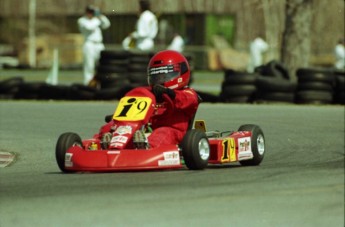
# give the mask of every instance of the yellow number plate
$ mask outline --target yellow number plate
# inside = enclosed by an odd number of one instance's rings
[[[120,121],[139,121],[144,119],[149,108],[152,102],[151,98],[145,97],[134,97],[126,96],[121,99],[118,106],[117,107],[113,116],[113,119]]]
[[[223,148],[223,152],[221,161],[224,162],[232,162],[237,161],[236,155],[236,151],[235,142],[234,138],[228,138],[224,140],[223,140],[222,144]]]

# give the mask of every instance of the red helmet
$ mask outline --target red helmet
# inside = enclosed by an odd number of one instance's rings
[[[165,50],[160,52],[159,52],[152,57],[149,63],[148,68],[148,83],[151,87],[156,84],[160,84],[168,88],[173,89],[181,89],[189,84],[190,76],[190,68],[188,62],[184,56],[177,51],[169,50]]]

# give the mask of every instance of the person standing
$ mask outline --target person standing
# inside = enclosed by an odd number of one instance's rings
[[[262,55],[262,54],[268,50],[269,46],[262,38],[258,37],[255,39],[250,44],[250,49],[249,47],[250,56],[249,63],[247,69],[247,71],[251,73],[254,72],[254,69],[259,66],[263,64]]]
[[[144,51],[151,51],[154,47],[154,40],[157,35],[158,31],[158,22],[156,17],[154,13],[150,9],[150,4],[149,0],[140,0],[139,3],[140,9],[140,13],[139,18],[136,25],[136,30],[123,40],[122,44],[124,49],[128,50],[132,48],[134,43],[135,48]]]
[[[345,39],[339,39],[338,43],[337,44],[334,49],[334,52],[336,60],[335,65],[334,65],[336,69],[343,70],[345,70]]]
[[[79,18],[78,21],[79,30],[84,37],[83,52],[84,66],[83,64],[84,84],[88,85],[93,78],[94,77],[95,69],[96,64],[100,57],[100,52],[105,49],[103,42],[102,29],[106,29],[110,27],[110,23],[109,19],[105,16],[101,14],[98,8],[92,5],[88,5],[85,10],[85,15]]]
[[[177,33],[175,33],[173,38],[171,42],[168,46],[167,49],[170,50],[174,50],[181,53],[182,51],[183,53],[184,47],[184,40],[181,35],[180,35]]]

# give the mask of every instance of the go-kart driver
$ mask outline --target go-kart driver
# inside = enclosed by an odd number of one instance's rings
[[[188,129],[189,125],[193,119],[197,110],[198,105],[201,100],[195,91],[188,87],[190,76],[190,69],[189,64],[185,57],[178,52],[171,50],[166,50],[156,53],[151,59],[148,66],[148,80],[149,88],[156,98],[157,104],[162,103],[164,94],[166,94],[171,100],[172,105],[167,105],[167,110],[161,115],[155,115],[151,120],[151,127],[153,131],[147,138],[142,130],[139,130],[134,133],[133,142],[135,147],[140,149],[149,147],[154,148],[162,145],[179,144],[183,138]]]
[[[153,131],[148,140],[150,147],[155,147],[168,144],[177,144],[181,142],[187,130],[191,120],[194,118],[200,100],[196,92],[188,86],[190,78],[190,68],[188,62],[184,56],[178,52],[170,50],[166,50],[158,53],[150,59],[148,70],[148,83],[152,90],[152,91],[156,98],[157,103],[162,102],[162,96],[164,93],[168,95],[173,102],[173,107],[167,111],[164,115],[158,115],[154,116],[151,123]]]

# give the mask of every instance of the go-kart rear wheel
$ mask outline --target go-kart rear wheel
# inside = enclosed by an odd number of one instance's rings
[[[182,154],[183,157],[186,165],[189,169],[194,170],[201,170],[207,167],[208,162],[210,155],[210,147],[208,139],[205,133],[199,130],[192,129],[187,132],[183,139],[181,144]]]
[[[78,146],[82,147],[82,141],[79,135],[74,133],[68,132],[66,133],[61,134],[57,141],[55,154],[56,156],[56,160],[60,170],[66,173],[74,172],[75,171],[67,170],[65,167],[65,156],[66,152],[70,147],[74,146]]]
[[[250,131],[252,132],[251,141],[251,148],[253,155],[253,159],[247,160],[239,161],[241,165],[246,166],[250,166],[259,165],[263,159],[264,158],[265,150],[265,140],[263,132],[259,126],[250,124],[246,124],[248,125],[243,125],[239,127],[238,131]]]

